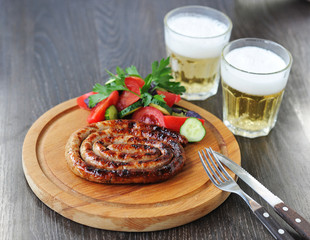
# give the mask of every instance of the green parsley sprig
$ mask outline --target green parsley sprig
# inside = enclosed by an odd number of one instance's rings
[[[164,96],[157,94],[153,96],[150,92],[151,89],[153,91],[158,88],[162,88],[172,93],[179,94],[185,93],[185,88],[179,84],[181,82],[170,81],[174,78],[171,75],[171,69],[172,68],[168,67],[169,63],[169,56],[167,59],[163,59],[159,62],[155,60],[152,64],[152,73],[147,76],[144,80],[145,84],[140,90],[140,94],[138,94],[128,89],[128,88],[125,84],[125,78],[129,76],[135,76],[139,77],[143,79],[140,75],[135,66],[128,67],[125,70],[119,67],[116,68],[116,74],[114,74],[109,71],[107,71],[110,76],[109,81],[104,85],[96,83],[93,88],[93,92],[99,92],[96,94],[89,96],[89,106],[93,107],[99,102],[106,98],[115,90],[120,91],[128,91],[136,95],[141,99],[144,106],[148,106],[151,102],[153,98],[164,102]]]

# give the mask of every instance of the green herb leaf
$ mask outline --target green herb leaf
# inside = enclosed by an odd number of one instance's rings
[[[105,99],[106,98],[108,97],[104,94],[95,94],[88,97],[89,101],[88,104],[90,108],[94,107],[97,103]]]
[[[125,78],[126,73],[125,72],[123,69],[117,66],[116,69],[117,77],[121,79],[124,78]]]
[[[110,75],[110,79],[109,80],[115,80],[120,77],[118,77],[118,76],[109,71],[110,70],[105,69],[108,74]],[[109,82],[110,81],[108,81],[108,82]]]
[[[141,89],[141,94],[148,93],[149,88],[150,89],[152,81],[152,76],[150,73],[144,80],[145,83],[144,84],[142,88]]]
[[[166,97],[163,95],[157,95],[159,94],[155,95],[154,94],[153,98],[160,101],[165,102],[164,98]]]
[[[119,82],[122,82],[118,79],[115,79],[115,81],[113,81],[105,85],[102,85],[98,83],[94,85],[93,90],[93,92],[99,92],[96,94],[92,95],[88,97],[89,101],[89,107],[93,107],[99,102],[107,98],[112,92],[116,90],[116,91],[123,90],[127,90],[127,87],[123,85],[120,85]]]
[[[184,86],[181,86],[180,82],[176,82],[168,81],[170,82],[166,81],[168,82],[162,82],[158,84],[159,89],[160,88],[163,88],[170,92],[175,93],[173,94],[177,94],[179,95],[185,92],[186,90]]]
[[[93,88],[92,91],[97,92],[102,92],[106,91],[106,87],[98,83],[96,83]]]
[[[142,102],[145,108],[147,106],[151,103],[153,96],[152,95],[148,93],[144,93],[142,96]]]
[[[156,88],[163,88],[168,91],[175,94],[181,94],[186,91],[185,87],[181,86],[180,82],[171,81],[173,78],[171,74],[171,69],[172,68],[168,67],[169,63],[169,56],[167,59],[163,59],[158,63],[156,60],[152,65],[152,79],[156,84]]]
[[[136,76],[141,78],[141,77],[135,66],[131,65],[133,66],[126,68],[126,73],[130,76]]]

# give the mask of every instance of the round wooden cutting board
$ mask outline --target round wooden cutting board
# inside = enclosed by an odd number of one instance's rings
[[[37,120],[30,129],[25,138],[23,148],[23,170],[29,185],[38,198],[49,207],[65,217],[79,223],[97,228],[109,230],[137,232],[161,230],[183,225],[204,216],[222,204],[229,194],[218,189],[212,184],[207,176],[199,159],[197,151],[209,146],[227,156],[240,165],[241,160],[239,147],[233,135],[220,120],[213,115],[197,106],[183,100],[178,105],[182,107],[196,111],[206,119],[205,126],[207,133],[204,139],[198,143],[190,143],[185,147],[186,155],[186,162],[182,171],[174,177],[162,183],[143,185],[109,185],[90,182],[73,174],[66,164],[65,155],[65,146],[69,137],[74,131],[87,125],[88,111],[80,109],[76,103],[76,99],[72,99],[56,106],[48,111]]]

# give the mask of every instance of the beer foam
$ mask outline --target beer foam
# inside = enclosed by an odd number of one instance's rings
[[[257,47],[247,46],[249,47],[244,47],[233,50],[227,54],[225,58],[229,63],[235,67],[249,72],[256,73],[270,73],[280,71],[286,67],[284,60],[276,54],[271,51]]]
[[[215,19],[210,18],[199,14],[179,14],[173,17],[172,17],[167,20],[167,25],[175,32],[168,31],[167,28],[165,36],[167,47],[177,54],[187,57],[192,58],[211,58],[219,56],[223,47],[229,39],[230,34],[222,35],[228,30],[228,26],[221,22]]]
[[[248,46],[235,49],[228,53],[225,57],[225,59],[231,66],[222,61],[221,71],[223,80],[234,89],[250,94],[259,95],[268,95],[276,93],[284,89],[288,79],[288,75],[284,70],[287,65],[283,59],[273,52],[268,50],[257,47],[252,47]]]
[[[194,15],[189,15],[181,14],[183,15],[178,15],[169,19],[168,22],[169,27],[174,31],[180,34],[192,37],[214,37],[223,34],[227,30],[227,26],[221,22],[217,20],[211,18],[196,14]]]

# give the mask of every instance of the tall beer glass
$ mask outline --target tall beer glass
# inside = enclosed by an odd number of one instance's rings
[[[221,72],[223,95],[223,119],[224,123],[235,135],[239,135],[251,138],[268,135],[270,130],[276,125],[277,117],[292,63],[292,58],[290,53],[282,46],[274,42],[262,39],[248,38],[236,40],[226,45],[223,51],[221,61]]]
[[[187,6],[172,10],[166,15],[164,20],[165,30],[165,40],[168,57],[170,55],[170,62],[173,76],[176,81],[180,81],[182,85],[186,88],[186,92],[182,97],[188,100],[203,100],[217,93],[219,81],[219,65],[221,52],[225,44],[227,44],[231,35],[232,24],[229,18],[224,14],[214,9],[201,6]]]

